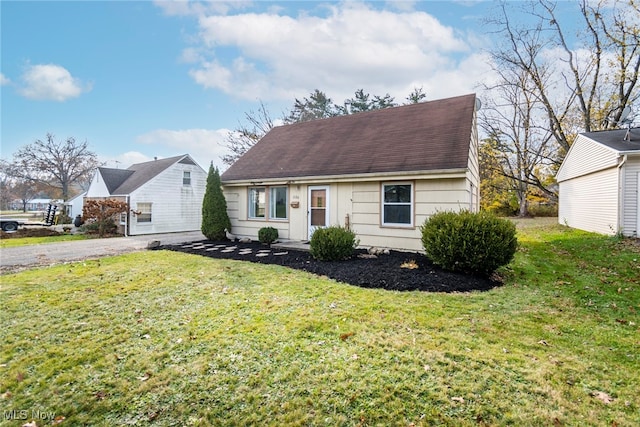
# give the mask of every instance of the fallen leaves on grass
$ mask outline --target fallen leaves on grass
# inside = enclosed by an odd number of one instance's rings
[[[595,398],[606,404],[610,404],[615,400],[610,395],[604,392],[600,391],[595,391],[590,394]]]
[[[340,339],[343,341],[346,341],[347,339],[355,334],[354,332],[347,332],[349,333],[344,333],[340,335]]]

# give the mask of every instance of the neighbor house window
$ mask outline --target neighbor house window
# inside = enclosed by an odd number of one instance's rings
[[[183,171],[183,185],[187,185],[185,186],[191,185],[191,175],[189,171]]]
[[[137,223],[150,223],[152,220],[152,203],[137,203],[137,216],[136,214]]]
[[[269,187],[269,219],[287,219],[287,187]]]
[[[249,218],[265,218],[266,206],[266,188],[262,187],[258,187],[254,188],[249,188]]]
[[[413,226],[413,185],[410,183],[395,183],[391,184],[382,184],[383,197],[382,210],[382,221],[383,225],[401,226]]]

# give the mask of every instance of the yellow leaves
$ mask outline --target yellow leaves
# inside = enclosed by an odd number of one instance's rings
[[[419,268],[419,267],[415,260],[409,260],[411,261],[404,262],[400,267],[402,268],[411,269],[415,269]]]

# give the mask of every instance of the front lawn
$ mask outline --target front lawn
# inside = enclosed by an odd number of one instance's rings
[[[638,377],[640,334],[640,251],[637,243],[531,222],[519,227],[520,248],[512,265],[501,272],[506,284],[490,291],[454,294],[388,291],[355,287],[280,266],[214,259],[166,251],[151,251],[2,275],[0,291],[0,404],[3,408],[2,425],[20,426],[38,416],[37,425],[50,425],[56,419],[63,425],[354,425],[408,426],[413,425],[574,425],[631,426],[640,424]]]

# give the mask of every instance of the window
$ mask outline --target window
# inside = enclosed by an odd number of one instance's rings
[[[413,186],[409,183],[396,183],[392,184],[382,184],[383,193],[382,214],[382,221],[383,225],[407,226],[413,226]]]
[[[268,219],[275,220],[286,220],[288,213],[287,205],[288,201],[288,187],[283,186],[281,187],[257,187],[249,188],[249,202],[248,217],[254,219],[267,219],[266,214],[268,211]]]
[[[263,187],[259,188],[249,188],[249,218],[265,218],[266,200],[266,188]]]
[[[269,190],[270,197],[269,202],[269,219],[287,219],[287,187],[270,187]]]
[[[191,176],[189,171],[183,171],[183,185],[187,186],[190,185],[191,185]]]
[[[152,220],[152,203],[137,203],[137,216],[136,214],[137,223],[150,223]]]

